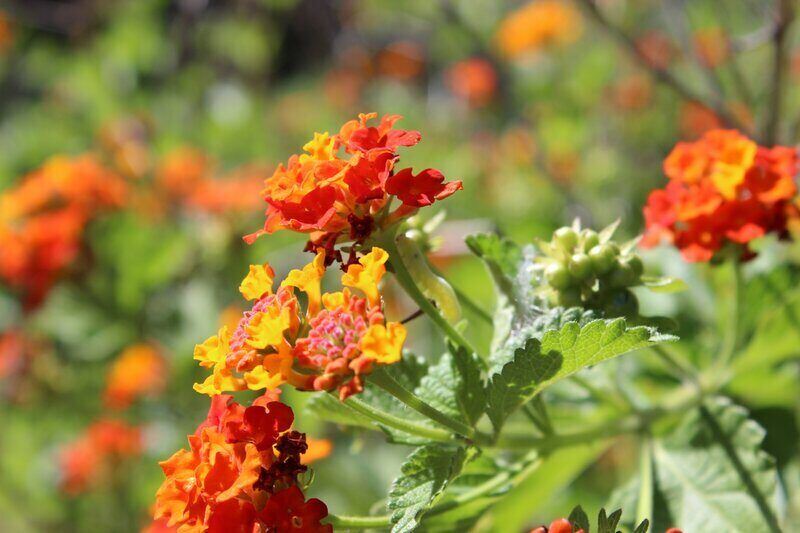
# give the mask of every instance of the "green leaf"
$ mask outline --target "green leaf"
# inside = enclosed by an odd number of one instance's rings
[[[642,285],[653,292],[662,293],[672,293],[684,291],[688,289],[688,285],[682,280],[678,278],[651,276],[641,276]]]
[[[481,375],[483,361],[475,354],[469,354],[464,348],[458,349],[451,345],[449,351],[443,355],[437,364],[431,367],[427,375],[421,379],[419,387],[415,390],[415,394],[433,407],[445,414],[472,427],[484,412],[486,404],[486,386]]]
[[[757,424],[748,418],[745,410],[724,398],[714,398],[707,401],[704,407],[688,413],[678,428],[667,437],[654,443],[655,496],[653,531],[679,526],[686,531],[704,531],[710,523],[727,532],[781,531],[775,513],[777,486],[777,473],[772,459],[760,449],[765,433]],[[623,504],[638,492],[638,479],[634,479],[630,485],[612,496],[612,501]]]
[[[649,520],[645,519],[634,529],[634,533],[647,533],[647,532],[649,528]]]
[[[500,430],[505,419],[515,410],[546,387],[575,373],[585,367],[596,364],[621,354],[675,338],[660,334],[655,329],[645,326],[628,327],[624,318],[609,320],[594,320],[582,327],[576,322],[569,322],[558,330],[549,330],[539,339],[528,339],[525,346],[515,351],[513,359],[504,365],[501,371],[491,376],[489,388],[488,413],[496,431]]]
[[[586,533],[590,533],[590,526],[588,516],[580,505],[578,505],[573,509],[568,518],[568,519],[573,526],[573,529],[579,528],[583,529]]]
[[[482,517],[486,510],[511,488],[511,482],[504,485],[466,503],[460,503],[452,508],[443,512],[432,513],[425,516],[422,523],[425,532],[435,532],[470,531],[476,522]],[[498,464],[496,460],[487,455],[480,455],[476,458],[468,462],[458,477],[451,482],[446,492],[438,502],[436,506],[441,506],[459,496],[471,491],[495,477],[503,470],[503,466]]]
[[[467,448],[454,448],[437,445],[427,445],[416,449],[406,460],[401,467],[401,475],[392,482],[387,505],[391,511],[392,533],[401,533],[414,531],[419,527],[422,517],[442,494],[449,484],[461,471],[468,457]]]
[[[598,517],[598,533],[616,533],[616,528],[621,518],[622,510],[618,509],[609,516],[607,516],[605,509],[601,507]]]

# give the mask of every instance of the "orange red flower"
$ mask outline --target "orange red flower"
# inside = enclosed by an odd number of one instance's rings
[[[349,266],[341,279],[343,291],[322,294],[320,284],[325,271],[325,251],[320,251],[312,262],[299,270],[292,270],[277,290],[273,292],[274,270],[268,265],[253,265],[240,287],[243,296],[255,303],[242,317],[233,332],[223,325],[218,334],[196,347],[194,357],[204,367],[212,372],[204,382],[195,385],[195,391],[212,396],[228,391],[247,390],[273,390],[286,382],[302,390],[338,390],[341,399],[362,391],[365,376],[371,372],[374,365],[391,364],[399,361],[406,334],[405,328],[399,323],[386,321],[378,285],[384,273],[388,254],[382,249],[374,248],[356,263]],[[305,311],[296,294],[296,290],[305,293]]]
[[[666,187],[651,192],[644,210],[646,229],[642,242],[643,246],[652,246],[663,240],[671,242],[680,249],[687,261],[708,261],[729,242],[740,246],[743,258],[749,256],[748,242],[771,232],[785,237],[789,220],[797,217],[798,211],[793,201],[797,192],[794,178],[798,169],[798,155],[795,149],[781,146],[771,148],[761,147],[735,130],[712,130],[695,142],[682,142],[677,144],[664,162],[664,172],[670,180]]]
[[[275,396],[266,394],[246,408],[233,401],[231,396],[223,395],[213,397],[207,418],[188,439],[191,448],[178,451],[161,465],[166,477],[156,495],[154,519],[183,532],[205,531],[214,532],[293,531],[311,533],[331,532],[333,527],[320,523],[327,515],[327,507],[319,499],[306,499],[297,477],[307,470],[301,459],[307,448],[304,434],[290,429],[294,418],[291,409],[277,400]]]
[[[102,211],[121,206],[126,197],[127,187],[124,180],[101,165],[90,155],[75,157],[57,156],[50,159],[39,169],[24,177],[18,185],[0,195],[0,259],[0,280],[20,292],[26,307],[31,308],[41,303],[51,286],[78,256],[81,249],[83,232],[87,224]]]
[[[498,79],[495,69],[489,60],[478,57],[461,60],[451,66],[445,74],[446,83],[452,92],[458,97],[464,100],[472,107],[482,107],[491,102],[497,91]]]
[[[570,3],[562,0],[533,0],[510,14],[503,20],[497,33],[497,42],[502,53],[509,57],[517,57],[525,53],[537,51],[551,46],[568,44],[575,41],[580,35],[582,28],[581,16]]]
[[[168,153],[160,163],[156,171],[156,188],[173,203],[201,213],[218,214],[245,212],[256,209],[260,204],[258,197],[262,182],[268,173],[261,165],[250,165],[235,170],[223,176],[216,176],[216,170],[213,161],[201,151],[193,148],[183,147]]]
[[[415,146],[421,139],[420,132],[396,129],[394,125],[401,117],[394,115],[385,115],[377,125],[370,124],[377,114],[359,114],[359,119],[347,122],[336,135],[318,134],[304,146],[305,153],[292,156],[286,165],[281,164],[265,182],[264,197],[268,205],[264,228],[246,237],[247,242],[252,242],[261,235],[287,229],[310,234],[309,249],[316,251],[322,249],[327,251],[326,259],[328,263],[342,258],[334,247],[339,242],[347,240],[362,243],[375,231],[387,227],[412,214],[419,208],[449,196],[461,188],[461,181],[445,182],[442,174],[432,168],[414,174],[410,168],[396,169],[399,159],[398,148]],[[392,211],[391,206],[393,197],[400,199],[400,205]]]
[[[149,344],[141,343],[127,347],[113,363],[108,374],[104,396],[105,405],[112,409],[125,409],[139,397],[150,394],[157,394],[162,391],[166,383],[166,364],[164,359],[157,349]]]
[[[140,429],[118,420],[102,419],[93,423],[80,438],[61,450],[60,458],[61,472],[61,489],[69,495],[77,495],[99,484],[110,476],[121,460],[139,455],[142,447],[142,438]]]

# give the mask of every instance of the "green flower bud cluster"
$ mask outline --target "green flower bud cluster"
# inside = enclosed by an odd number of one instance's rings
[[[559,228],[554,233],[550,241],[537,243],[543,254],[536,259],[542,272],[540,291],[552,304],[567,307],[577,306],[600,310],[609,316],[635,316],[638,311],[638,301],[629,288],[640,284],[644,268],[641,258],[632,251],[632,246],[620,246],[611,239],[615,226],[610,227],[598,233],[591,229],[581,229],[577,222],[571,226]]]

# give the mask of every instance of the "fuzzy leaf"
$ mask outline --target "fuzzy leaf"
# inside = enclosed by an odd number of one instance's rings
[[[427,445],[416,449],[406,460],[401,467],[401,474],[394,481],[390,490],[387,506],[391,511],[392,533],[403,533],[417,530],[424,515],[442,494],[452,480],[458,476],[467,460],[468,452],[466,448],[452,448],[435,445]]]
[[[502,367],[501,372],[494,374],[490,379],[488,413],[496,431],[500,429],[507,416],[546,387],[575,373],[585,367],[596,364],[621,354],[674,338],[660,334],[655,329],[645,326],[628,327],[624,318],[609,320],[595,320],[581,327],[577,322],[569,322],[560,329],[547,331],[540,339],[529,339],[522,348],[516,350],[513,359]]]
[[[662,509],[653,519],[653,531],[679,526],[686,531],[705,531],[710,524],[726,532],[781,531],[775,516],[777,475],[773,460],[760,449],[765,432],[756,423],[749,419],[745,410],[724,398],[712,398],[703,407],[687,414],[680,426],[668,437],[655,443],[653,456],[655,473],[656,509]],[[636,494],[638,481],[634,480],[622,493],[617,493],[611,498],[617,503],[624,503],[625,497]]]
[[[450,346],[450,350],[444,354],[436,365],[431,367],[427,375],[421,379],[420,384],[415,393],[432,406],[442,412],[470,426],[474,425],[484,412],[486,403],[486,386],[481,375],[483,362],[476,354],[468,354],[466,350]]]

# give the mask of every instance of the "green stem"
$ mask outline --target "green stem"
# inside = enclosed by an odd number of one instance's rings
[[[356,516],[336,515],[330,514],[327,519],[327,523],[333,525],[336,530],[343,529],[359,529],[386,528],[391,525],[390,515],[374,516]]]
[[[669,366],[675,370],[679,377],[685,380],[691,381],[695,381],[695,372],[689,363],[679,359],[667,350],[664,346],[655,344],[649,347],[651,351],[657,355],[661,359]]]
[[[401,384],[385,371],[385,369],[379,369],[370,374],[370,381],[412,409],[443,426],[449,428],[455,433],[464,437],[471,439],[475,437],[475,429],[445,414],[431,406]]]
[[[653,473],[652,450],[652,442],[651,438],[648,434],[644,440],[641,447],[640,466],[640,485],[639,496],[637,506],[637,518],[635,523],[641,523],[645,518],[652,521],[653,515]]]
[[[478,353],[465,337],[460,333],[448,322],[437,308],[423,293],[406,267],[395,241],[395,234],[392,229],[383,238],[379,239],[376,244],[388,252],[390,268],[396,280],[411,298],[426,314],[437,327],[454,343],[472,353]]]
[[[443,429],[421,425],[378,409],[364,402],[355,396],[351,396],[345,402],[349,407],[363,415],[379,423],[398,430],[436,441],[445,442],[452,441],[452,435],[447,431]]]
[[[727,326],[727,332],[718,356],[717,363],[719,367],[724,368],[729,364],[735,353],[739,343],[740,312],[742,291],[743,285],[741,264],[738,260],[734,260],[732,264],[733,271],[732,294],[732,302],[730,308],[730,317]]]

